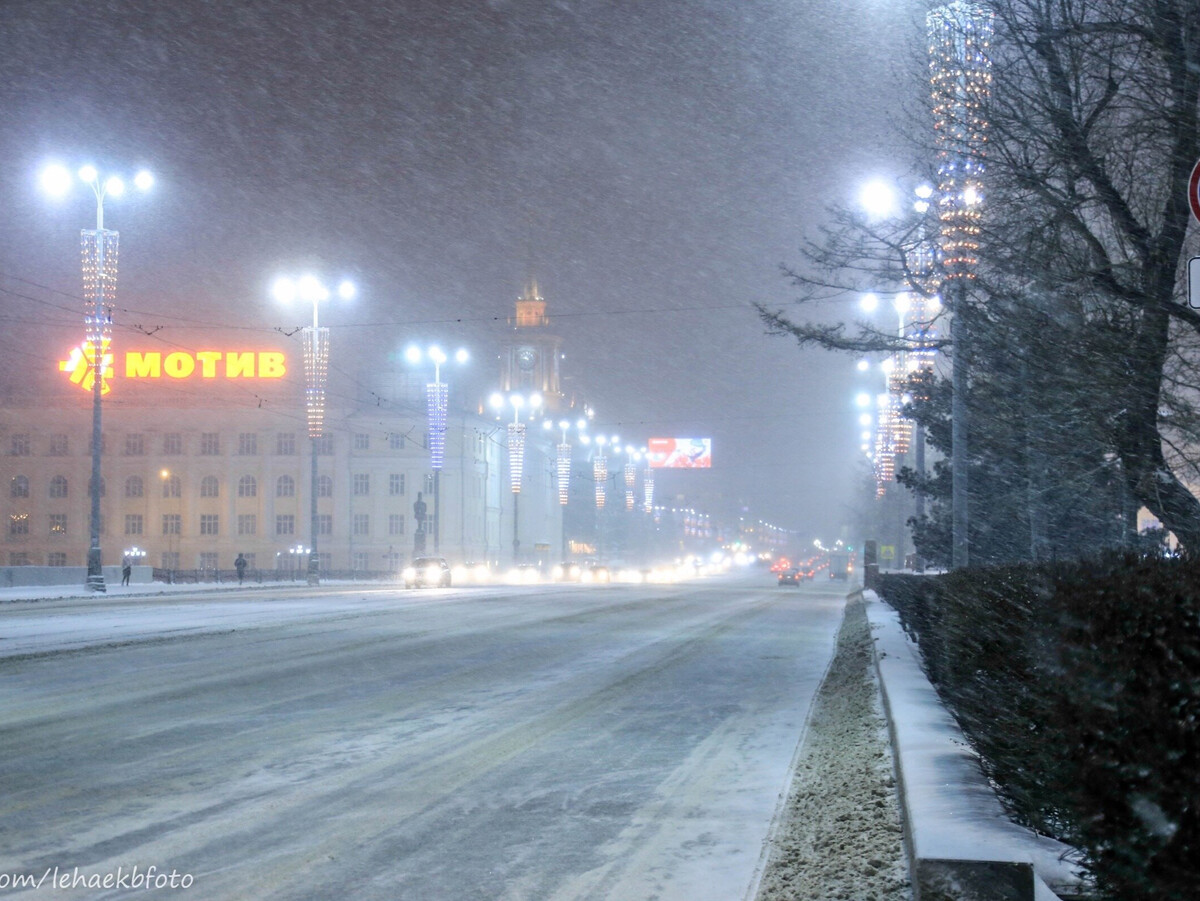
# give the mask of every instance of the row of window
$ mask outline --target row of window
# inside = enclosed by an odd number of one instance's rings
[[[14,537],[30,535],[31,517],[29,513],[14,513],[9,516],[9,536]],[[198,521],[198,536],[213,536],[220,535],[220,514],[200,514]],[[297,517],[292,514],[277,514],[275,518],[274,536],[289,536],[297,534]],[[240,536],[253,536],[258,534],[258,514],[238,514],[236,518],[236,534]],[[182,537],[183,523],[181,514],[162,514],[162,535],[169,538]],[[124,514],[124,536],[141,536],[146,535],[144,514]],[[67,514],[48,514],[49,527],[48,534],[52,537],[64,537],[68,535]],[[371,536],[370,514],[354,514],[351,518],[351,534],[357,537]],[[405,514],[389,514],[387,535],[400,536],[405,535],[406,523]],[[318,536],[331,536],[333,532],[332,515],[319,514],[316,523]],[[105,533],[105,520],[101,515],[100,532]],[[426,528],[433,529],[432,517],[427,517]]]
[[[279,551],[274,557],[274,570],[282,572],[301,572],[307,567],[307,555]],[[233,566],[227,562],[222,568],[219,554],[215,552],[203,552],[198,555],[198,569],[212,572],[219,569],[231,570]],[[179,552],[164,551],[160,557],[161,569],[178,570],[182,568]],[[36,562],[33,555],[25,551],[14,551],[9,554],[9,566],[21,566],[32,565]],[[371,555],[366,552],[355,552],[350,555],[353,570],[365,571],[371,568]],[[68,566],[68,556],[66,552],[50,552],[45,555],[48,566]],[[402,555],[393,553],[383,557],[384,565],[393,570],[399,565]],[[256,553],[246,551],[247,570],[251,573],[259,569]],[[332,568],[331,554],[319,553],[321,571],[327,572]]]
[[[221,432],[202,432],[199,436],[199,456],[219,456],[222,452]],[[123,453],[127,456],[143,456],[147,454],[148,442],[144,433],[127,433],[124,437]],[[287,456],[297,454],[297,435],[292,432],[282,432],[275,435],[274,454]],[[184,451],[184,434],[179,432],[162,433],[161,454],[166,455],[182,455]],[[236,454],[240,456],[259,455],[259,433],[238,433]],[[10,456],[32,456],[32,442],[30,433],[15,433],[10,436]],[[48,435],[47,456],[65,456],[69,454],[69,436],[64,433]],[[371,435],[359,432],[353,436],[352,445],[355,451],[370,451]],[[316,441],[318,455],[333,455],[333,435],[324,435]],[[402,433],[389,433],[386,437],[387,449],[400,450],[405,448],[406,436]],[[102,436],[101,451],[107,453],[107,442]],[[92,441],[88,440],[88,453],[92,453]]]
[[[237,497],[250,498],[258,496],[258,480],[255,476],[245,475],[237,479]],[[30,498],[30,480],[25,475],[12,476],[10,483],[10,497],[20,499]],[[170,475],[162,479],[162,498],[182,498],[182,481],[178,475]],[[288,475],[281,475],[275,481],[275,498],[295,497],[296,492],[296,480]],[[134,475],[127,478],[124,485],[124,495],[127,499],[144,497],[145,483],[142,477]],[[216,476],[207,476],[201,479],[199,497],[204,498],[216,498],[220,496],[220,482]],[[68,494],[68,481],[63,475],[51,477],[48,488],[49,498],[66,498]],[[369,496],[371,492],[370,474],[354,474],[352,478],[352,495],[357,496]],[[390,474],[388,478],[388,495],[403,496],[406,491],[406,474]],[[316,487],[318,497],[333,497],[333,481],[330,476],[318,476]],[[100,497],[106,496],[106,483],[102,477],[100,484]],[[426,477],[426,492],[432,492],[432,475]]]

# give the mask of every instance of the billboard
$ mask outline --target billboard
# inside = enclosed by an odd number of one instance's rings
[[[711,438],[650,438],[647,445],[647,456],[651,468],[712,468]]]

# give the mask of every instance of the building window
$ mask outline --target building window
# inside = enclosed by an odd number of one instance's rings
[[[68,436],[65,434],[55,434],[50,436],[49,444],[48,455],[53,456],[66,456],[69,452],[69,447]]]
[[[214,536],[219,534],[219,516],[216,514],[202,514],[200,517],[200,535]]]
[[[354,496],[368,496],[370,492],[369,474],[360,474],[353,475],[353,486],[352,491]]]
[[[295,455],[296,451],[295,433],[277,433],[276,452],[277,455]]]
[[[67,565],[67,554],[64,552],[52,552],[47,554],[47,565],[55,567],[62,567]]]
[[[51,537],[61,537],[67,534],[67,514],[49,514],[49,533]]]
[[[352,522],[352,535],[361,537],[370,535],[369,518],[369,514],[354,514]]]
[[[9,563],[10,566],[25,566],[31,563],[29,552],[10,552]]]
[[[145,448],[144,435],[140,433],[130,433],[125,435],[125,447],[124,452],[126,456],[141,456],[145,454]]]
[[[66,498],[68,495],[68,483],[65,477],[60,475],[52,478],[49,487],[49,498]]]
[[[219,433],[213,432],[201,432],[200,449],[200,455],[216,456],[220,454],[220,438]]]
[[[144,488],[143,481],[140,476],[131,476],[126,480],[125,485],[124,494],[126,498],[138,498],[142,497]]]
[[[331,477],[322,475],[317,478],[317,496],[320,498],[329,498],[333,496],[333,481]]]
[[[434,492],[434,477],[432,473],[427,473],[424,477],[424,493],[431,496]]]
[[[404,514],[389,514],[389,536],[401,536],[405,534],[405,518]]]
[[[238,455],[257,455],[257,433],[239,433]]]
[[[219,554],[215,552],[204,552],[199,555],[200,567],[203,570],[216,571],[219,567]]]
[[[177,536],[181,535],[182,518],[180,514],[164,514],[162,518],[162,534],[165,536]]]
[[[163,455],[182,455],[183,451],[182,433],[165,433],[163,436]]]
[[[355,571],[365,571],[369,569],[369,554],[366,552],[354,552],[352,555],[352,569]]]
[[[315,439],[317,454],[323,456],[331,456],[334,452],[334,444],[332,435],[327,434]]]
[[[252,498],[257,496],[257,482],[254,476],[244,475],[239,479],[238,488],[238,496],[245,498]]]
[[[10,515],[10,527],[9,532],[10,536],[25,536],[29,534],[29,513],[15,513]]]
[[[30,437],[28,433],[20,433],[11,435],[11,454],[15,456],[27,456],[31,454],[30,443]]]
[[[393,473],[389,475],[389,494],[393,496],[401,496],[405,494],[405,475]]]
[[[370,442],[370,435],[363,433],[356,433],[354,436],[354,449],[357,451],[364,451],[369,450]]]
[[[22,475],[12,477],[10,484],[10,496],[13,498],[28,498],[30,490],[28,478]]]
[[[289,536],[295,534],[295,516],[291,514],[280,514],[276,516],[276,536]]]
[[[163,498],[181,498],[181,478],[176,475],[169,475],[163,478]]]
[[[180,553],[176,551],[174,552],[163,552],[161,556],[161,568],[168,570],[178,570],[180,563]]]
[[[317,534],[320,536],[332,536],[332,515],[328,514],[318,514],[316,522]]]
[[[389,433],[388,439],[389,441],[389,449],[394,450],[402,450],[405,446],[405,435],[402,433]]]
[[[295,497],[295,483],[293,478],[284,474],[277,479],[276,490],[276,497]]]
[[[257,519],[256,514],[239,514],[237,521],[237,532],[239,536],[247,536],[256,534]]]
[[[143,514],[125,514],[125,535],[130,536],[139,536],[143,534]]]
[[[200,487],[200,497],[205,498],[215,498],[219,497],[219,480],[214,476],[206,476],[201,480]]]

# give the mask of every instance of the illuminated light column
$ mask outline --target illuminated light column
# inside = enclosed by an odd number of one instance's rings
[[[513,421],[507,425],[507,431],[510,483],[513,499],[513,562],[519,561],[520,553],[519,526],[519,500],[523,476],[526,436],[526,425],[521,420],[522,411],[528,405],[530,415],[535,415],[542,404],[542,396],[536,393],[527,398],[519,394],[512,394],[507,397],[499,393],[494,393],[490,400],[491,405],[499,411],[510,405],[513,410]]]
[[[606,484],[608,476],[607,459],[603,451],[608,439],[604,436],[598,436],[596,442],[599,449],[593,459],[593,475],[595,482],[595,497],[597,510],[604,510],[606,497]]]
[[[305,398],[307,419],[311,448],[310,489],[310,547],[305,550],[308,555],[307,580],[310,585],[319,584],[320,574],[318,543],[319,522],[317,493],[318,471],[318,441],[324,436],[324,414],[329,355],[329,329],[319,325],[319,304],[330,297],[330,291],[313,275],[304,275],[298,279],[280,278],[274,284],[273,293],[277,301],[288,304],[296,300],[312,303],[313,324],[304,328],[304,357],[306,384]],[[356,293],[355,285],[348,281],[342,281],[338,288],[338,296],[344,300],[352,299]]]
[[[440,553],[440,475],[444,465],[445,437],[447,427],[449,387],[440,381],[440,367],[449,359],[438,346],[431,346],[424,355],[418,347],[411,346],[405,351],[406,358],[410,363],[417,364],[426,356],[434,363],[434,381],[426,386],[427,413],[429,437],[428,441],[434,480],[433,546],[435,555]],[[466,363],[470,356],[465,349],[459,349],[455,354],[454,360],[461,364]]]
[[[637,474],[637,465],[632,458],[624,466],[625,495],[626,507],[626,511],[633,511],[635,504],[635,493]],[[627,448],[627,452],[633,453],[632,448]]]
[[[652,513],[653,509],[654,483],[654,475],[652,469],[646,468],[643,473],[643,478],[644,512],[648,514]]]
[[[92,440],[92,468],[90,482],[90,544],[88,549],[86,586],[90,591],[105,592],[100,541],[100,502],[102,438],[102,397],[109,389],[104,377],[111,372],[111,355],[109,351],[112,331],[112,313],[116,297],[119,232],[104,228],[104,202],[107,197],[120,197],[126,186],[121,178],[113,176],[103,180],[94,166],[86,165],[78,171],[78,178],[91,188],[96,199],[96,228],[81,230],[81,254],[85,311],[85,357],[90,357],[90,385],[93,397]],[[50,195],[63,196],[70,188],[74,179],[64,167],[58,164],[47,167],[42,174],[43,187]],[[142,169],[133,180],[138,190],[147,191],[153,184],[153,175]]]
[[[969,352],[968,314],[968,284],[975,278],[978,258],[987,130],[986,110],[992,81],[989,48],[993,30],[993,15],[979,4],[954,0],[927,13],[932,107],[938,166],[937,207],[941,227],[940,246],[945,298],[953,314],[952,425],[952,566],[957,569],[969,565],[968,512],[968,412],[966,398],[968,387],[967,357]]]
[[[562,420],[557,423],[557,427],[561,432],[561,442],[556,445],[556,472],[558,499],[561,510],[561,533],[562,558],[564,562],[568,559],[569,545],[567,535],[566,508],[569,502],[571,469],[572,465],[572,445],[568,442],[567,437],[572,424],[566,420]],[[581,418],[574,424],[582,439],[588,424],[587,418]],[[555,428],[555,423],[548,421],[543,423],[546,429]]]

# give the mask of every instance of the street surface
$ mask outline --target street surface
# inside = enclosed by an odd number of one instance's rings
[[[50,892],[54,898],[179,897],[179,890],[138,890],[129,873],[191,880],[183,896],[210,899],[674,899],[728,901],[745,897],[757,878],[764,841],[781,800],[809,707],[832,655],[846,592],[844,583],[817,582],[782,589],[764,569],[672,585],[483,587],[403,591],[362,585],[0,604],[0,897],[44,897],[52,878],[80,887]]]

